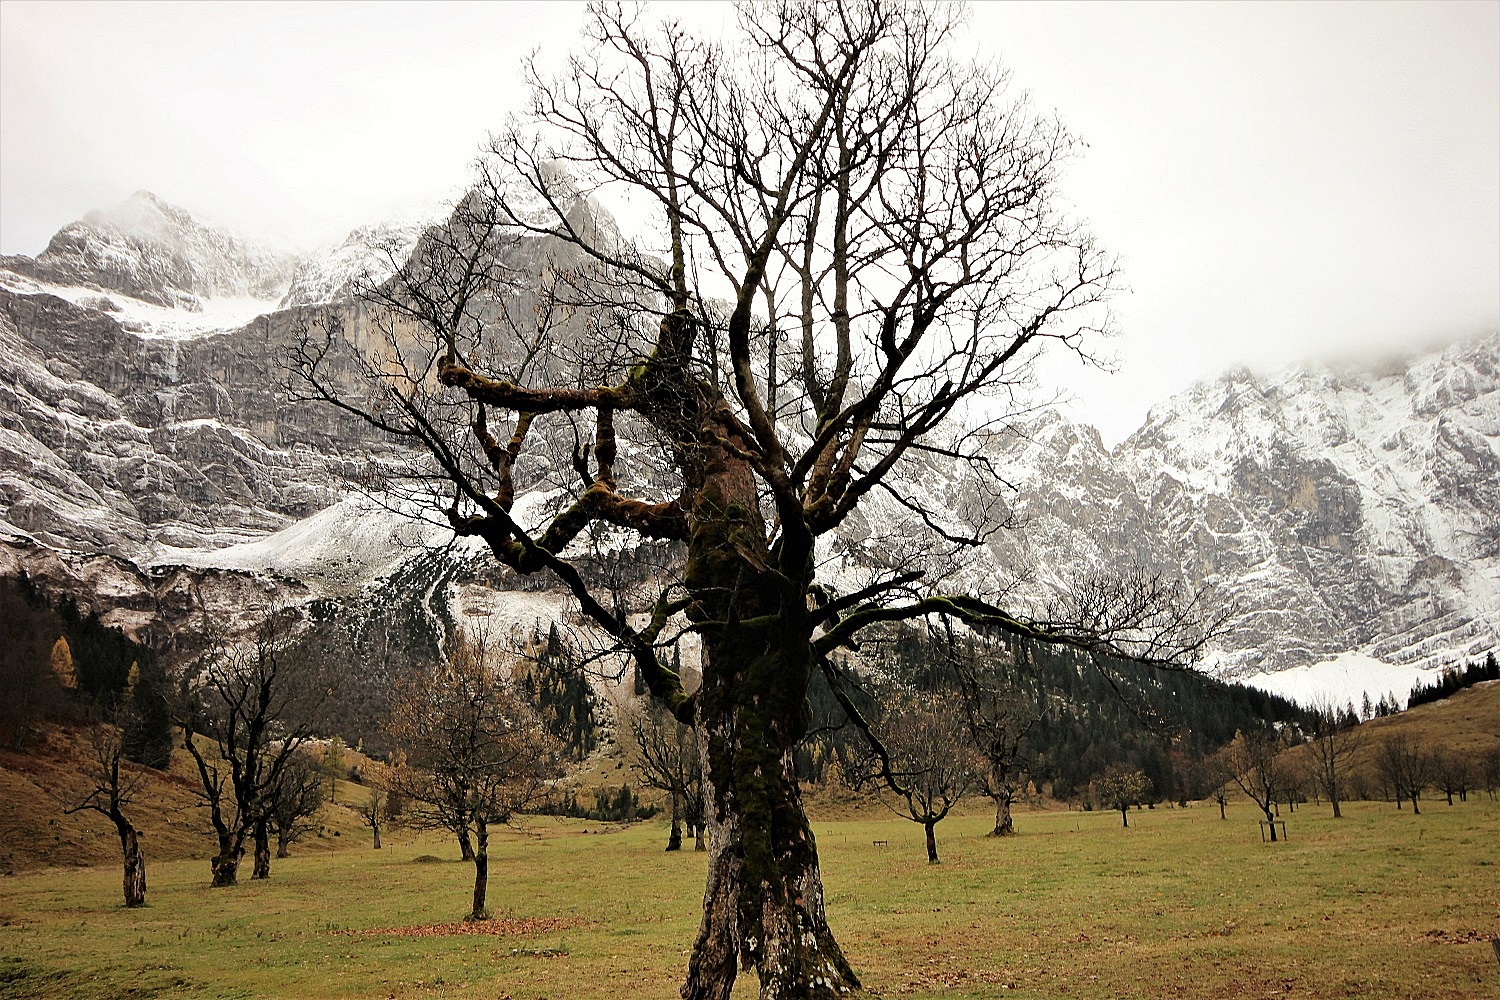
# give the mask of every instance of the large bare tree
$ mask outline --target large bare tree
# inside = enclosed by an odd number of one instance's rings
[[[442,484],[436,504],[456,533],[482,539],[500,562],[520,574],[550,572],[630,661],[652,694],[700,735],[709,808],[710,862],[703,916],[681,995],[692,1000],[729,998],[739,964],[757,970],[763,997],[836,997],[860,987],[826,919],[817,850],[797,786],[792,754],[808,727],[804,703],[809,680],[868,626],[944,614],[993,631],[1163,662],[1178,660],[1201,642],[1196,610],[1167,585],[1090,587],[1050,609],[1009,607],[942,571],[1001,524],[978,503],[960,517],[913,484],[936,469],[962,470],[980,497],[1003,489],[987,443],[1032,387],[1034,361],[1045,346],[1091,358],[1110,323],[1106,301],[1117,284],[1116,263],[1066,211],[1057,182],[1077,140],[1008,89],[1004,71],[948,54],[965,14],[959,6],[856,0],[820,4],[778,0],[743,7],[733,37],[711,42],[612,3],[590,7],[583,46],[556,75],[529,67],[527,110],[494,137],[472,191],[359,310],[309,333],[292,363],[307,396],[355,412],[428,456],[428,463],[381,485]],[[586,543],[609,531],[677,544],[686,556],[643,607],[624,606],[586,573]],[[878,501],[888,530],[931,540],[927,551],[894,542],[878,547],[883,567],[839,588],[819,579],[820,541]],[[663,652],[685,627],[702,643],[702,683],[690,692]],[[628,238],[595,208],[603,197],[642,215]],[[372,378],[356,391],[348,375],[361,369]]]

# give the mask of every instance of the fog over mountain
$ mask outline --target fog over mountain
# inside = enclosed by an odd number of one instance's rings
[[[359,280],[382,280],[410,251],[425,223],[361,227],[340,246],[299,260],[263,250],[142,192],[108,212],[93,212],[60,231],[38,258],[0,257],[0,573],[26,571],[137,633],[169,634],[195,594],[227,608],[251,598],[361,600],[421,562],[432,567],[420,600],[464,614],[479,608],[517,625],[562,612],[561,593],[497,591],[485,555],[438,528],[370,507],[347,484],[370,461],[402,462],[398,447],[351,418],[288,401],[280,387],[282,353],[309,323],[332,311],[358,343],[364,314],[352,294]],[[1110,451],[1095,430],[1046,410],[1013,423],[989,439],[996,470],[1015,489],[1000,498],[1017,523],[954,572],[982,590],[1008,585],[1015,601],[1039,601],[1079,580],[1137,565],[1212,587],[1235,614],[1208,665],[1231,676],[1307,694],[1311,670],[1340,690],[1405,691],[1419,674],[1500,646],[1500,334],[1493,333],[1436,350],[1367,364],[1303,366],[1272,375],[1233,370],[1156,405],[1138,431]],[[823,553],[823,577],[836,588],[886,556],[893,531],[921,531],[875,500]],[[929,458],[903,475],[956,512],[971,512],[989,492],[972,469]]]

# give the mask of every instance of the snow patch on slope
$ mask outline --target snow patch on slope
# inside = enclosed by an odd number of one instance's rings
[[[278,307],[278,299],[243,296],[226,296],[198,299],[199,309],[181,309],[150,303],[115,291],[104,292],[96,288],[59,284],[20,275],[10,271],[0,270],[0,286],[22,295],[50,294],[84,308],[107,314],[123,329],[145,339],[187,340],[240,329],[258,317],[276,311]]]
[[[376,505],[366,498],[357,496],[346,498],[312,516],[257,540],[209,551],[160,546],[150,563],[273,573],[294,578],[332,592],[346,592],[388,575],[415,553],[441,546],[452,533],[436,525],[419,521]]]
[[[1357,711],[1367,695],[1372,705],[1387,695],[1403,706],[1417,683],[1430,684],[1436,680],[1441,670],[1425,670],[1412,665],[1392,664],[1358,652],[1346,652],[1331,660],[1318,663],[1238,678],[1239,683],[1287,698],[1304,706],[1330,704],[1337,707],[1352,704]]]

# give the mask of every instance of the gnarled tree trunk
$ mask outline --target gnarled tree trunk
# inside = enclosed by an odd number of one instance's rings
[[[461,852],[461,861],[475,861],[475,853],[473,844],[468,828],[464,827],[458,831],[457,837]]]
[[[747,468],[721,452],[708,466],[705,486],[697,498],[685,579],[695,599],[688,612],[704,629],[704,677],[697,694],[697,723],[703,768],[710,858],[702,921],[681,995],[686,1000],[729,1000],[738,963],[757,970],[762,1000],[829,1000],[848,996],[861,986],[828,926],[814,838],[803,808],[793,754],[807,727],[806,689],[814,665],[810,643],[798,637],[796,616],[805,611],[805,589],[785,582],[763,568],[764,537]],[[741,624],[758,620],[774,625]]]
[[[123,890],[126,907],[139,907],[144,905],[147,889],[145,861],[140,848],[138,833],[131,823],[117,812],[113,817],[121,843],[123,856]]]
[[[253,840],[254,844],[253,859],[252,879],[265,879],[269,877],[270,871],[270,860],[269,831],[268,820],[260,819],[255,822],[253,829]]]
[[[991,794],[996,806],[996,815],[994,827],[989,836],[998,837],[1015,835],[1011,809],[1013,794],[1009,789]]]
[[[669,852],[681,850],[683,835],[681,819],[681,796],[675,788],[670,793],[670,799],[671,819],[668,846],[664,849]]]
[[[231,830],[225,829],[217,832],[218,844],[218,852],[211,860],[211,887],[225,887],[237,884],[238,868],[244,852],[243,835]]]

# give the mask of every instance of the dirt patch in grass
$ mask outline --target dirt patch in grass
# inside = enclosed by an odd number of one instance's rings
[[[386,936],[414,938],[466,935],[521,936],[556,932],[580,926],[584,922],[576,918],[553,917],[520,919],[503,917],[484,920],[372,929],[350,932],[365,936]]]

